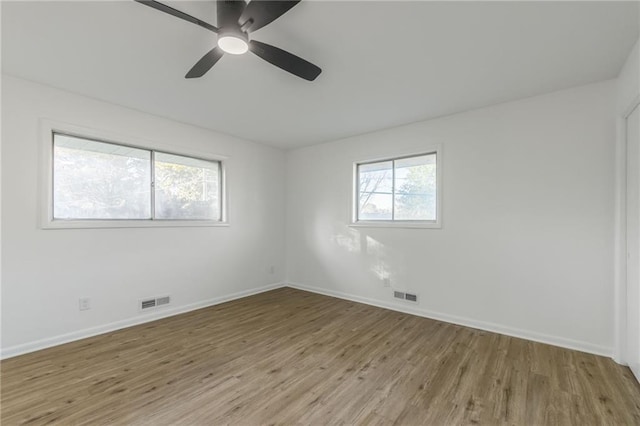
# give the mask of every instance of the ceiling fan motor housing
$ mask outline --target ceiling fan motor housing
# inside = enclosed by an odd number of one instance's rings
[[[230,29],[228,30],[224,28],[222,28],[218,34],[218,39],[224,38],[227,37],[231,37],[243,40],[246,43],[250,42],[249,41],[248,35],[245,33],[236,28],[234,29]]]
[[[238,21],[245,7],[244,1],[232,0],[219,0],[217,3],[217,24],[222,33],[228,30],[234,30],[241,33],[239,26]]]
[[[248,36],[240,27],[238,20],[244,9],[246,4],[242,1],[236,0],[221,0],[217,2],[217,22],[220,28],[218,35],[218,46],[227,53],[234,54],[244,54],[248,49]]]

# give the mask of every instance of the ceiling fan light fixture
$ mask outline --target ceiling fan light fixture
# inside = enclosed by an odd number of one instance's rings
[[[237,35],[233,34],[223,34],[225,35],[220,35],[217,42],[219,47],[226,53],[237,55],[243,54],[248,51],[248,44],[247,39]]]

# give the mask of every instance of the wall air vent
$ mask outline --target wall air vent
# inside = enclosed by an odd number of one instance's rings
[[[151,310],[165,306],[171,304],[171,299],[169,295],[165,295],[167,296],[162,296],[150,298],[143,299],[139,300],[139,311],[144,311]]]
[[[394,291],[394,298],[405,299],[405,293],[403,292],[398,291]]]
[[[155,307],[156,305],[156,299],[150,299],[146,300],[142,300],[140,303],[140,309],[143,310]]]
[[[405,298],[407,301],[416,302],[417,302],[417,295],[415,294],[405,293]]]

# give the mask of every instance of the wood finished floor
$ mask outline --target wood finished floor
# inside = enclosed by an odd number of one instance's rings
[[[292,289],[286,288],[2,361],[1,366],[1,425],[28,424],[139,424],[162,425],[187,424],[279,424],[534,425],[640,425],[640,387],[627,368],[619,366],[610,359],[454,325]]]

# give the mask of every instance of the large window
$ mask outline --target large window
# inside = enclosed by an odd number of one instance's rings
[[[52,220],[80,221],[101,220],[181,220],[222,221],[222,186],[221,165],[219,161],[207,160],[105,142],[53,132]]]
[[[431,153],[402,157],[379,161],[357,163],[355,170],[355,205],[354,224],[404,224],[422,226],[439,225],[439,201],[437,151]]]

